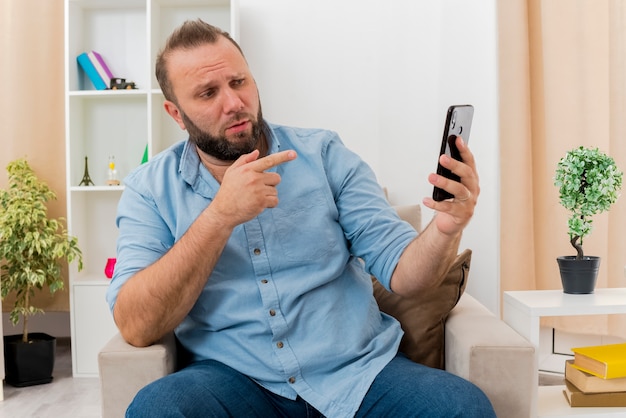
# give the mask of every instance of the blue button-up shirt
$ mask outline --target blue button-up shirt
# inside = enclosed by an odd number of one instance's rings
[[[357,155],[347,149],[335,133],[323,130],[302,129],[266,124],[265,131],[271,153],[292,148],[298,153],[297,159],[273,168],[282,178],[278,187],[279,205],[235,228],[219,260],[192,310],[175,331],[182,345],[189,350],[194,360],[213,359],[224,363],[250,377],[272,392],[294,400],[297,394],[325,415],[335,417],[353,417],[376,375],[396,354],[402,332],[396,320],[380,312],[374,298],[369,273],[375,276],[387,287],[400,255],[416,234],[414,229],[402,221],[387,203],[372,171]],[[119,202],[117,222],[119,229],[117,264],[107,297],[112,310],[121,286],[135,273],[156,261],[181,237],[196,218],[211,202],[220,186],[200,161],[194,146],[186,140],[171,147],[134,171],[124,181],[126,187]]]

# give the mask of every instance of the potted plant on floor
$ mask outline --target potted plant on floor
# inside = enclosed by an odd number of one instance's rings
[[[571,213],[568,222],[568,232],[571,244],[576,250],[576,256],[562,256],[557,258],[563,287],[565,293],[582,294],[593,293],[595,285],[600,262],[600,258],[595,256],[585,256],[583,249],[583,238],[592,231],[592,221],[591,216],[606,211],[617,199],[621,190],[623,173],[618,168],[613,159],[596,148],[586,148],[582,146],[567,152],[565,156],[558,162],[554,184],[559,188],[560,200],[561,205]]]
[[[15,299],[10,315],[11,322],[15,325],[22,319],[22,334],[4,336],[5,370],[7,383],[18,387],[51,382],[56,344],[56,339],[44,333],[28,333],[28,317],[43,311],[33,305],[32,299],[36,291],[40,291],[47,287],[52,294],[63,288],[63,279],[61,273],[61,263],[78,261],[78,270],[82,269],[82,255],[75,237],[69,237],[61,223],[63,219],[50,219],[47,215],[47,202],[56,199],[55,193],[49,189],[46,183],[38,179],[26,160],[20,159],[8,163],[7,169],[9,180],[7,189],[0,189],[0,294],[3,300],[9,295],[14,295]]]

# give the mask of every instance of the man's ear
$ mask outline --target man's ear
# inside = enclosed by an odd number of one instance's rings
[[[171,101],[165,99],[164,104],[164,108],[167,113],[173,118],[182,130],[186,130],[186,128],[184,122],[182,118],[182,115],[176,104]]]

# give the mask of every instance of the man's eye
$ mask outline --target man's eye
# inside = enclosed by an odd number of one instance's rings
[[[209,98],[213,96],[215,94],[215,90],[211,89],[201,93],[200,97]]]
[[[244,84],[245,80],[245,79],[241,78],[243,79],[237,79],[232,81],[233,86],[240,86]]]

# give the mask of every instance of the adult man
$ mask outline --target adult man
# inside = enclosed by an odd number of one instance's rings
[[[192,359],[189,366],[142,389],[129,408],[127,416],[233,416],[237,417],[304,416],[494,416],[487,398],[473,385],[447,373],[421,366],[396,353],[402,332],[395,320],[379,312],[365,268],[395,292],[408,295],[418,292],[443,273],[456,254],[461,234],[473,213],[479,189],[472,153],[458,140],[464,164],[444,157],[441,163],[463,178],[458,184],[431,174],[429,181],[463,198],[438,204],[427,198],[425,205],[441,212],[417,240],[415,231],[400,220],[385,200],[371,170],[360,158],[345,148],[335,133],[322,130],[300,129],[269,124],[263,120],[257,87],[240,48],[228,35],[202,21],[186,22],[172,34],[157,61],[156,75],[166,98],[165,110],[189,135],[189,140],[175,145],[129,175],[118,211],[118,265],[107,297],[123,338],[137,346],[149,345],[173,329]]]

